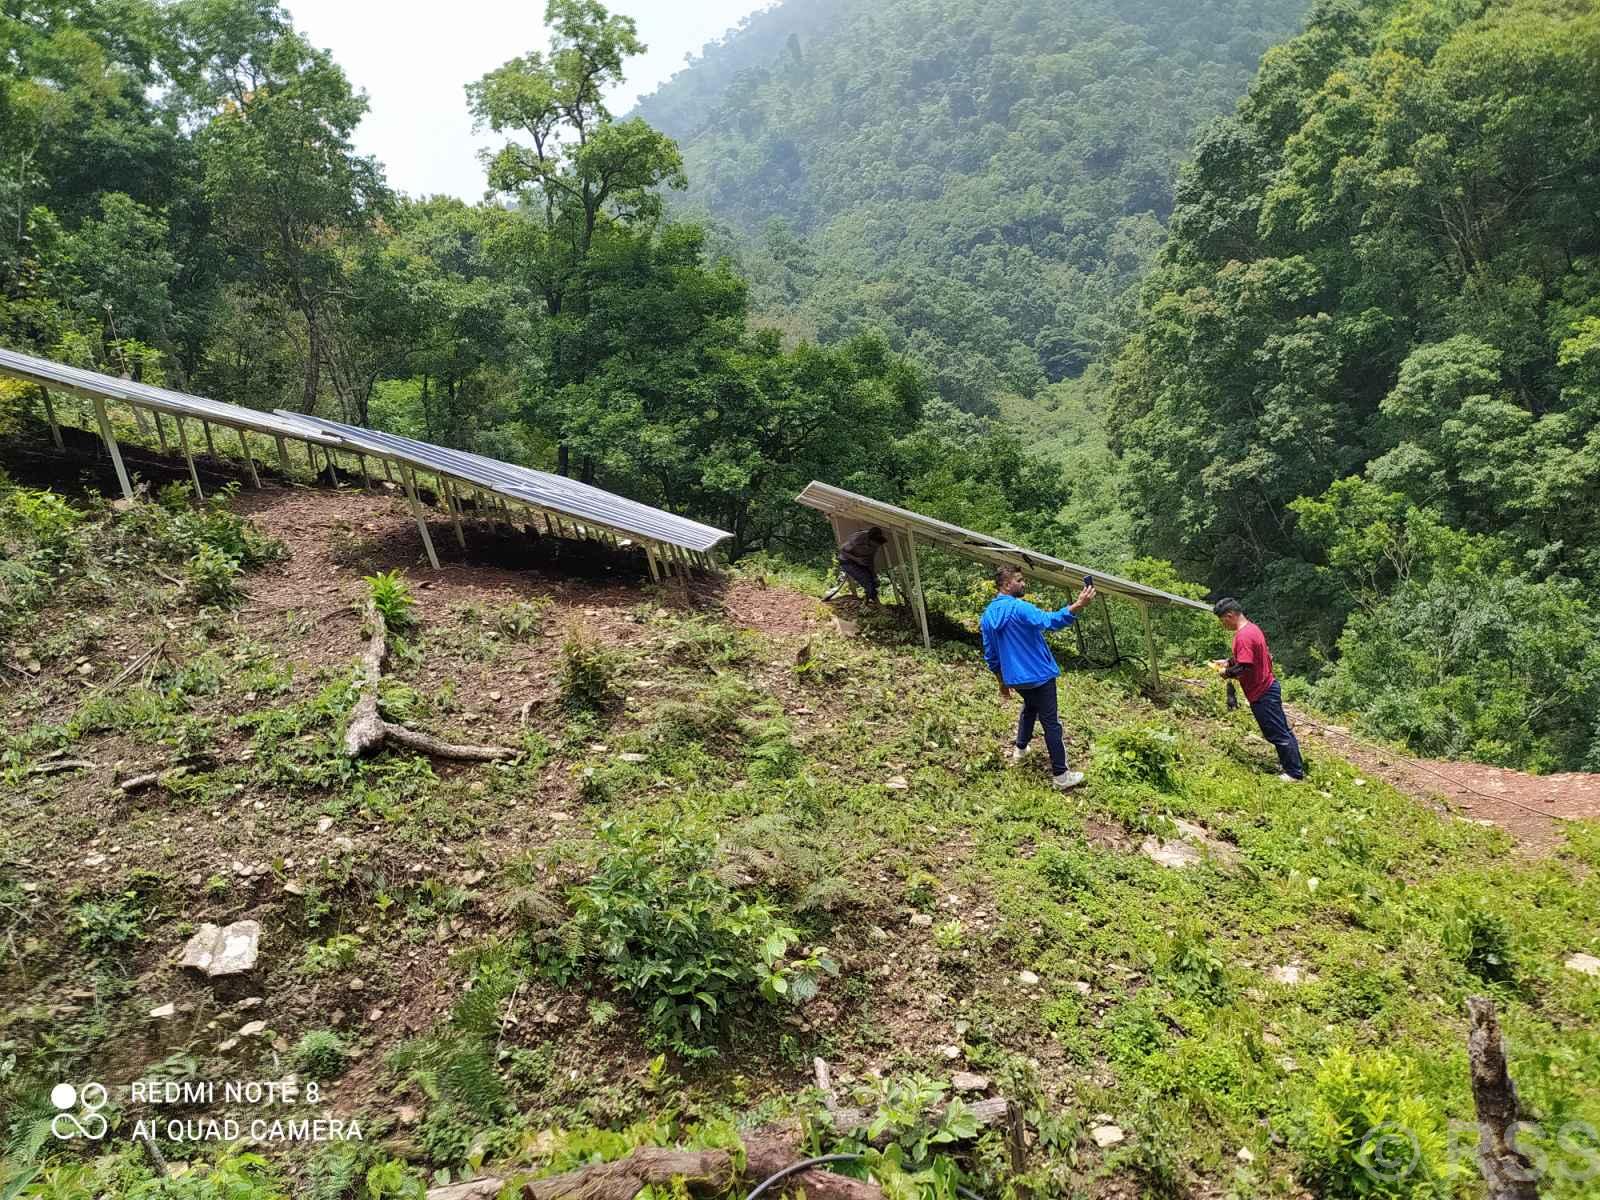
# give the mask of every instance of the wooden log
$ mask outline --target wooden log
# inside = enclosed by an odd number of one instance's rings
[[[1487,1200],[1538,1200],[1537,1172],[1531,1160],[1514,1146],[1515,1131],[1523,1117],[1514,1085],[1510,1079],[1494,1003],[1488,997],[1470,997],[1467,1004],[1471,1025],[1468,1040],[1469,1066],[1480,1135],[1477,1161],[1487,1186]]]

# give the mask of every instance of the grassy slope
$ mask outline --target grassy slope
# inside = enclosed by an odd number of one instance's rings
[[[915,649],[900,627],[872,624],[860,640],[838,638],[799,581],[736,580],[724,616],[683,614],[644,587],[489,568],[410,573],[424,603],[421,626],[391,667],[390,710],[443,733],[526,745],[516,765],[462,768],[392,757],[352,767],[335,750],[358,642],[359,573],[409,560],[404,511],[394,499],[267,492],[259,519],[291,538],[292,560],[255,576],[244,608],[200,611],[158,563],[105,561],[14,635],[7,662],[40,661],[36,678],[0,671],[0,821],[9,832],[0,873],[0,1080],[20,1114],[27,1079],[280,1078],[306,1032],[334,1027],[354,1052],[328,1110],[366,1115],[368,1143],[432,1168],[478,1156],[560,1166],[592,1142],[553,1139],[540,1130],[622,1126],[670,1112],[686,1125],[790,1110],[817,1053],[846,1078],[977,1069],[1028,1102],[1037,1168],[1056,1194],[1127,1194],[1175,1178],[1244,1196],[1291,1195],[1314,1170],[1305,1131],[1339,1095],[1338,1050],[1351,1049],[1375,1121],[1385,1095],[1423,1097],[1422,1126],[1468,1114],[1462,1006],[1492,952],[1512,954],[1514,982],[1499,984],[1518,1084],[1539,1115],[1600,1121],[1600,985],[1560,966],[1571,951],[1598,948],[1600,836],[1582,827],[1557,858],[1523,861],[1497,832],[1437,814],[1314,750],[1315,787],[1280,786],[1248,719],[1187,688],[1155,706],[1124,676],[1077,675],[1065,680],[1062,708],[1090,785],[1062,799],[1039,768],[1004,770],[999,754],[1011,719],[967,644]],[[660,836],[717,837],[728,876],[767,897],[844,964],[807,1009],[754,1011],[736,1022],[719,1060],[653,1069],[636,1010],[584,973],[560,987],[537,972],[528,934],[552,924],[549,901],[593,869],[596,829],[608,822]],[[506,1106],[493,1118],[471,1112],[448,1083],[396,1070],[387,1055],[410,1039],[465,1023],[461,988],[489,960],[518,981],[486,1026]],[[263,963],[249,979],[202,984],[176,969],[175,953],[200,920],[263,922]],[[571,718],[558,704],[561,645],[575,628],[613,656],[628,702],[614,718]],[[1174,816],[1200,823],[1235,852],[1182,873],[1155,866],[1137,846]],[[111,774],[188,755],[191,768],[167,790],[122,799]],[[297,1148],[266,1147],[268,1157],[303,1175],[293,1194],[336,1194],[336,1155],[309,1169]],[[125,1139],[95,1186],[122,1195],[142,1168]],[[52,749],[99,764],[80,775],[28,773]],[[1116,1119],[1129,1141],[1102,1152],[1085,1135],[1100,1113]],[[165,650],[151,674],[107,685],[155,644]],[[1294,987],[1269,978],[1290,963],[1309,977]],[[266,1020],[261,1037],[235,1037],[250,1019]],[[179,1013],[161,1022],[146,1013],[171,1000]],[[215,1148],[165,1146],[171,1159]]]

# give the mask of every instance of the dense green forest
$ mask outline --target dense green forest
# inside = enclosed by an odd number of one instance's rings
[[[681,143],[690,182],[679,205],[726,228],[726,244],[750,279],[759,317],[791,334],[837,340],[864,329],[881,329],[928,370],[940,396],[970,411],[993,414],[997,391],[1032,396],[1047,383],[1075,377],[1114,344],[1129,288],[1161,244],[1177,171],[1203,122],[1233,105],[1266,48],[1295,30],[1305,0],[1030,0],[1001,4],[972,0],[831,0],[786,4],[757,16],[638,106],[638,113]]]
[[[1208,129],[1180,186],[1169,245],[1145,286],[1136,331],[1117,357],[1112,418],[1143,543],[1221,589],[1249,591],[1256,610],[1299,639],[1304,666],[1329,661],[1317,693],[1331,707],[1365,709],[1376,727],[1432,751],[1544,766],[1600,767],[1600,665],[1597,661],[1600,507],[1600,170],[1600,13],[1591,2],[1414,3],[1320,4],[1304,34],[1271,52],[1236,115]]]

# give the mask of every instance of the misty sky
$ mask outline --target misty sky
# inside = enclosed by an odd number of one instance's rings
[[[497,141],[492,133],[474,134],[462,87],[512,57],[546,45],[539,0],[284,0],[297,25],[316,46],[328,48],[356,86],[366,91],[372,107],[356,135],[357,148],[384,162],[391,186],[415,196],[445,192],[473,201],[483,196],[484,172],[475,152]],[[772,0],[611,0],[610,11],[632,15],[649,52],[627,63],[627,85],[609,101],[613,114],[622,115],[640,94],[648,93],[684,66],[684,58],[718,37],[749,13],[768,6]]]

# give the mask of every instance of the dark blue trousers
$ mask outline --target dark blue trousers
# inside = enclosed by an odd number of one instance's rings
[[[1062,729],[1058,714],[1057,680],[1051,679],[1043,683],[1027,688],[1017,687],[1013,689],[1019,694],[1023,702],[1015,744],[1020,749],[1026,749],[1031,740],[1036,720],[1042,727],[1053,775],[1060,775],[1068,768]]]
[[[879,586],[879,578],[876,571],[850,559],[840,557],[838,561],[842,572],[864,588],[868,601],[878,600]]]
[[[1283,708],[1279,683],[1275,680],[1258,700],[1250,702],[1250,706],[1264,737],[1275,747],[1283,772],[1296,779],[1304,778],[1305,770],[1297,740],[1290,727]]]

